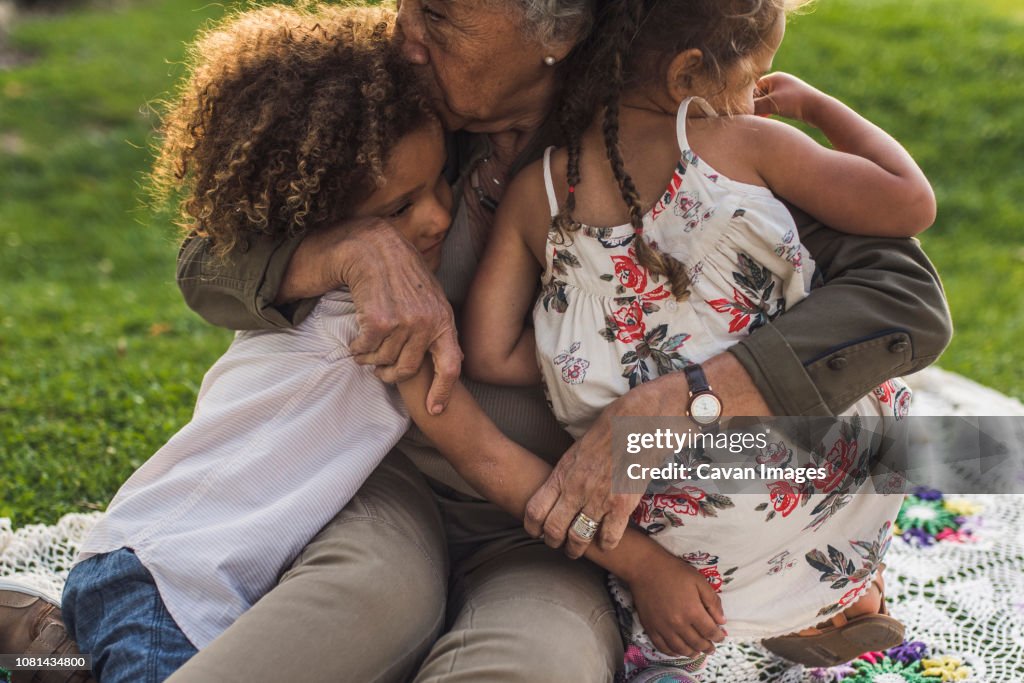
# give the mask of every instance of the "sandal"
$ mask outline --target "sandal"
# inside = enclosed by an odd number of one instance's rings
[[[877,577],[872,584],[880,590],[880,609],[878,613],[859,615],[849,619],[843,612],[832,618],[832,625],[822,628],[814,628],[804,631],[807,635],[792,634],[763,640],[762,645],[771,652],[784,658],[809,667],[832,667],[851,661],[865,652],[880,651],[896,646],[904,642],[905,629],[902,623],[888,614],[882,582]]]

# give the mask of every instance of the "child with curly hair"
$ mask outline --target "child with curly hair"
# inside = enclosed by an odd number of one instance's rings
[[[784,200],[839,231],[905,238],[929,227],[936,213],[930,184],[907,152],[894,139],[843,104],[786,73],[767,74],[783,38],[787,11],[799,3],[785,0],[612,0],[581,53],[560,110],[566,144],[517,176],[508,191],[473,286],[462,326],[467,374],[480,381],[507,384],[544,383],[556,417],[578,439],[614,400],[641,383],[678,371],[690,382],[690,414],[696,421],[714,425],[723,410],[698,366],[800,302],[811,288],[816,268]],[[698,481],[654,482],[632,517],[636,524],[709,580],[720,595],[732,638],[765,639],[773,650],[809,665],[832,665],[900,642],[903,626],[885,614],[880,573],[901,495],[867,495],[872,484],[858,475],[877,446],[853,421],[800,461],[823,465],[830,476],[808,484],[768,480],[762,500],[711,494]],[[682,668],[695,669],[711,646],[715,610],[665,621],[635,600],[638,588],[613,576],[612,594],[621,608],[629,680],[652,680]],[[904,416],[910,393],[895,379],[852,405],[849,415],[897,418]],[[764,117],[775,113],[819,127],[834,147],[828,150],[794,127]],[[774,465],[791,461],[798,446],[786,438],[755,457]],[[699,606],[704,597],[693,592],[687,602]]]
[[[548,477],[551,466],[505,437],[460,384],[442,415],[426,410],[431,366],[396,390],[375,378],[372,367],[356,365],[348,346],[358,333],[356,312],[347,290],[325,294],[307,318],[292,330],[242,331],[204,377],[192,420],[127,480],[87,539],[64,588],[64,622],[81,651],[93,654],[93,672],[104,681],[162,681],[218,636],[279,582],[301,550],[346,504],[407,430],[411,416],[466,481],[490,500],[521,519],[528,499]],[[261,232],[276,236],[311,232],[346,217],[378,217],[390,221],[436,270],[450,219],[451,192],[443,176],[445,139],[419,84],[390,41],[395,18],[386,10],[321,6],[313,11],[271,6],[239,14],[204,33],[192,48],[189,74],[165,118],[154,178],[161,197],[179,197],[182,228],[210,236],[223,252]],[[615,551],[592,550],[587,557],[639,587],[687,586],[715,606],[715,592],[685,564],[637,532],[628,532]]]
[[[105,681],[162,681],[220,633],[271,588],[306,543],[342,508],[406,430],[410,421],[397,393],[352,359],[347,346],[357,334],[356,310],[346,290],[323,296],[305,322],[292,330],[239,331],[230,347],[205,375],[192,420],[128,479],[86,541],[65,588],[62,611],[70,633],[94,659],[94,672]],[[390,221],[435,270],[450,221],[451,191],[442,173],[446,158],[443,131],[415,74],[392,43],[392,11],[324,6],[311,10],[272,6],[237,14],[204,32],[191,48],[188,73],[164,118],[154,177],[159,195],[180,200],[181,226],[210,236],[224,252],[261,232],[277,236],[312,232],[346,218],[376,216]]]

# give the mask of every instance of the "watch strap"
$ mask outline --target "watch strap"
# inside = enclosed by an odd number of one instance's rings
[[[699,364],[692,364],[685,367],[683,371],[687,379],[691,395],[712,391],[709,385],[705,374],[702,368]]]

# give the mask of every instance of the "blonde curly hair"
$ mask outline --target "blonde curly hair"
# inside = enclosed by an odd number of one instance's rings
[[[412,68],[401,57],[391,40],[395,21],[394,12],[380,8],[335,6],[295,7],[273,5],[234,14],[203,31],[188,50],[186,74],[172,99],[165,104],[151,179],[155,197],[162,202],[177,200],[177,222],[185,231],[211,238],[217,253],[223,255],[249,235],[295,236],[342,219],[381,182],[389,153],[398,139],[436,119]]]

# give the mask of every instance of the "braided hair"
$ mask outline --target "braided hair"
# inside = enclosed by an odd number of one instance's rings
[[[566,203],[552,221],[552,230],[564,238],[582,227],[574,218],[575,186],[579,184],[582,133],[594,120],[595,112],[603,111],[602,129],[607,156],[634,231],[637,261],[654,276],[664,276],[677,300],[687,299],[690,279],[684,264],[644,236],[644,211],[632,177],[625,168],[619,146],[619,104],[622,90],[640,85],[658,81],[673,58],[682,51],[697,48],[702,55],[700,68],[707,80],[725,91],[731,84],[726,81],[735,66],[754,56],[782,13],[806,0],[606,0],[598,10],[595,28],[570,56],[567,71],[575,75],[568,82],[559,106],[559,120],[566,143],[569,193]]]

